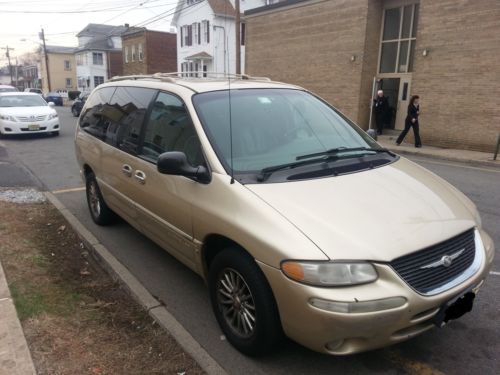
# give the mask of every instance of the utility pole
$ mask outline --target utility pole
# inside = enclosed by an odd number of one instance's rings
[[[241,72],[241,42],[240,29],[241,25],[240,16],[240,0],[235,0],[236,21],[235,29],[236,27],[236,50],[235,48],[236,54],[236,74],[240,74]]]
[[[44,29],[42,27],[40,35],[40,39],[42,39],[43,43],[43,48],[45,57],[45,61],[47,76],[48,91],[50,92],[51,90],[50,76],[48,60],[48,55],[46,49],[45,37],[44,33]]]
[[[9,68],[10,78],[10,82],[12,86],[13,80],[12,66],[11,63],[9,50],[14,50],[14,48],[9,48],[9,46],[4,47],[6,48],[0,48],[6,50],[6,56],[8,59]]]
[[[19,79],[18,70],[18,60],[16,56],[16,64],[15,68],[16,74],[15,73],[16,79],[16,83],[15,87],[18,88]]]

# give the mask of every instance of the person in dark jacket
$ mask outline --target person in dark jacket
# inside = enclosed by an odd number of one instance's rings
[[[378,90],[377,97],[373,99],[374,103],[374,107],[375,117],[377,129],[377,134],[381,135],[383,131],[384,125],[388,117],[389,106],[387,97],[384,96],[382,90]]]
[[[419,148],[422,147],[421,140],[419,133],[419,119],[418,121],[419,113],[419,96],[417,95],[411,96],[410,103],[409,102],[407,116],[405,120],[405,127],[397,139],[396,144],[399,146],[404,139],[410,129],[413,128],[414,135],[415,141],[415,147]]]

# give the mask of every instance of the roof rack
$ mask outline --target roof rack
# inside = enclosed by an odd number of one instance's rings
[[[199,77],[187,76],[190,74],[196,74],[196,72],[171,72],[169,73],[157,73],[149,75],[139,75],[117,76],[112,77],[109,81],[112,82],[124,80],[131,80],[148,79],[159,80],[165,82],[169,82],[173,83],[179,80],[184,80],[189,79],[198,80],[218,78],[237,79],[243,80],[262,81],[271,81],[271,79],[267,77],[256,77],[245,74],[232,74],[213,72],[199,72],[198,74],[207,75],[204,77]]]

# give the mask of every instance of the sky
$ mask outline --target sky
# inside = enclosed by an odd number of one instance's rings
[[[115,26],[127,23],[131,26],[145,26],[150,30],[170,31],[170,24],[178,0],[36,0],[0,0],[0,48],[14,48],[10,53],[11,61],[24,53],[36,50],[40,42],[39,35],[40,29],[44,29],[47,45],[76,46],[77,42],[76,34],[84,28],[88,23],[101,23]],[[4,49],[0,49],[0,67],[6,66],[7,62]]]

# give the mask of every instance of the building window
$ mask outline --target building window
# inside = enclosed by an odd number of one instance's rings
[[[385,9],[383,24],[383,30],[380,49],[381,48],[379,67],[379,73],[405,73],[413,71],[413,64],[415,48],[419,6],[417,3],[396,8]]]
[[[124,51],[124,59],[125,63],[128,63],[129,61],[129,47],[127,46],[125,46]]]
[[[131,60],[133,63],[136,59],[136,49],[135,45],[132,45],[131,48]]]
[[[68,60],[64,60],[64,69],[67,71],[71,70],[71,62]]]
[[[208,20],[204,20],[202,21],[203,29],[203,42],[208,44],[209,42],[210,44],[210,25]]]
[[[66,86],[67,88],[71,88],[72,86],[72,79],[70,78],[66,78]]]
[[[198,23],[194,23],[193,22],[192,27],[194,31],[194,40],[193,44],[200,44],[199,41],[199,32]]]
[[[92,57],[93,55],[93,65],[103,65],[103,55],[104,54],[100,53],[93,52]]]
[[[138,46],[138,57],[139,61],[143,61],[144,57],[143,50],[143,46],[141,42]]]
[[[192,39],[193,29],[192,25],[186,25],[181,27],[181,38],[182,38],[181,42],[181,46],[191,46],[193,43],[192,44],[193,38]]]
[[[104,77],[102,76],[94,76],[94,87],[96,87],[101,84],[104,83]]]
[[[83,65],[83,56],[81,54],[77,54],[76,57],[76,62],[78,66]]]

